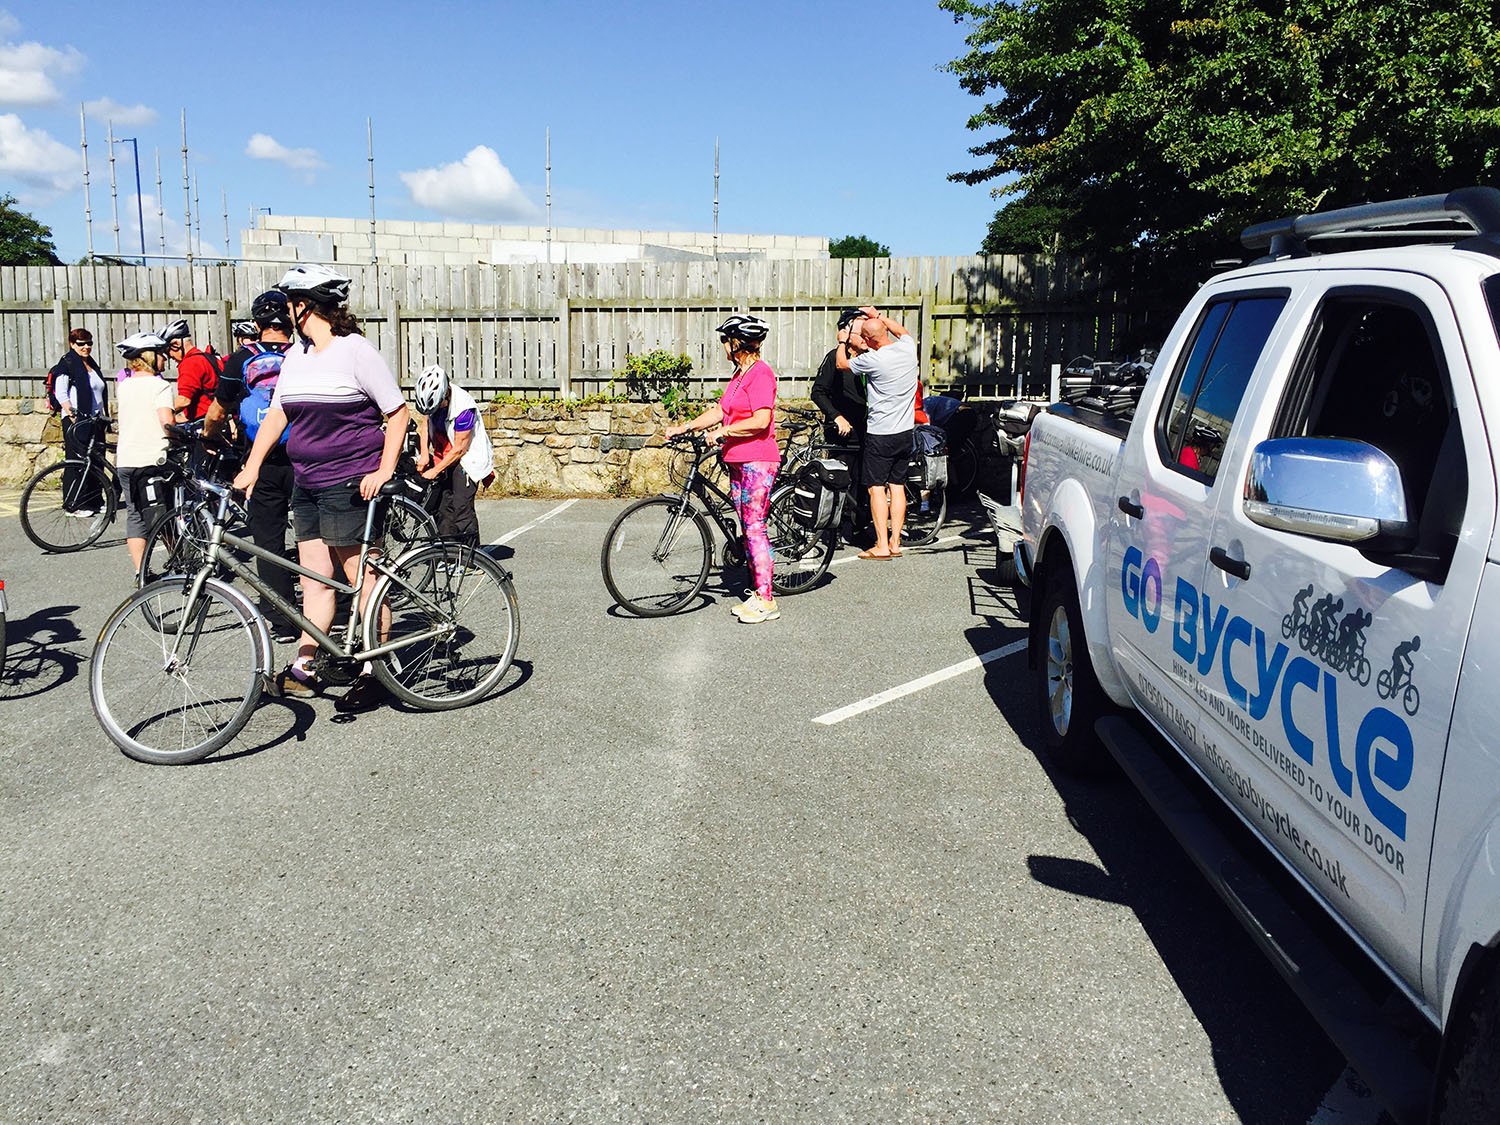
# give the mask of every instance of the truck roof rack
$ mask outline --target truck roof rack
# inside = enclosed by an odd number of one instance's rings
[[[1357,205],[1325,212],[1283,218],[1246,227],[1240,236],[1244,246],[1251,249],[1266,249],[1268,258],[1305,257],[1315,252],[1311,244],[1316,240],[1380,243],[1466,243],[1466,247],[1500,257],[1500,188],[1474,186],[1457,189],[1448,193]]]

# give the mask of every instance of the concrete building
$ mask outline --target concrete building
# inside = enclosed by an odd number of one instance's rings
[[[546,227],[392,220],[379,220],[374,223],[375,253],[381,264],[452,266],[517,264],[550,261],[556,264],[613,263],[644,261],[704,260],[714,257],[714,235],[702,232],[552,228],[549,250]],[[261,214],[256,228],[240,232],[246,260],[347,262],[367,265],[371,259],[371,223],[367,220]],[[721,259],[828,259],[828,239],[823,236],[718,234],[718,254]]]

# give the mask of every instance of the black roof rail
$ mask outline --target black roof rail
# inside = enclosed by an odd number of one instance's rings
[[[1268,249],[1270,257],[1302,257],[1312,253],[1309,244],[1312,239],[1338,236],[1347,238],[1376,237],[1427,242],[1451,241],[1475,235],[1500,235],[1500,188],[1475,186],[1457,189],[1448,193],[1357,205],[1330,211],[1283,218],[1249,226],[1242,231],[1241,243],[1249,249]],[[1414,224],[1444,222],[1468,225],[1443,228],[1412,229]]]

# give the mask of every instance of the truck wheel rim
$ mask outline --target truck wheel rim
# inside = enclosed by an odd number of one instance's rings
[[[1046,660],[1046,669],[1050,717],[1057,735],[1066,736],[1070,723],[1073,698],[1073,657],[1068,616],[1064,607],[1058,606],[1049,625]]]

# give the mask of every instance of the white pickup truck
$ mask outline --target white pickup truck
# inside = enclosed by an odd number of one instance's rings
[[[1447,194],[1261,223],[1243,235],[1265,258],[1204,284],[1171,329],[1129,422],[1056,404],[1034,420],[1025,459],[1017,569],[1032,589],[1030,654],[1047,746],[1065,768],[1086,769],[1110,750],[1398,1121],[1500,1121],[1500,537],[1500,190],[1469,187]],[[1390,1018],[1394,1005],[1423,1014],[1440,1035],[1411,1036]]]

